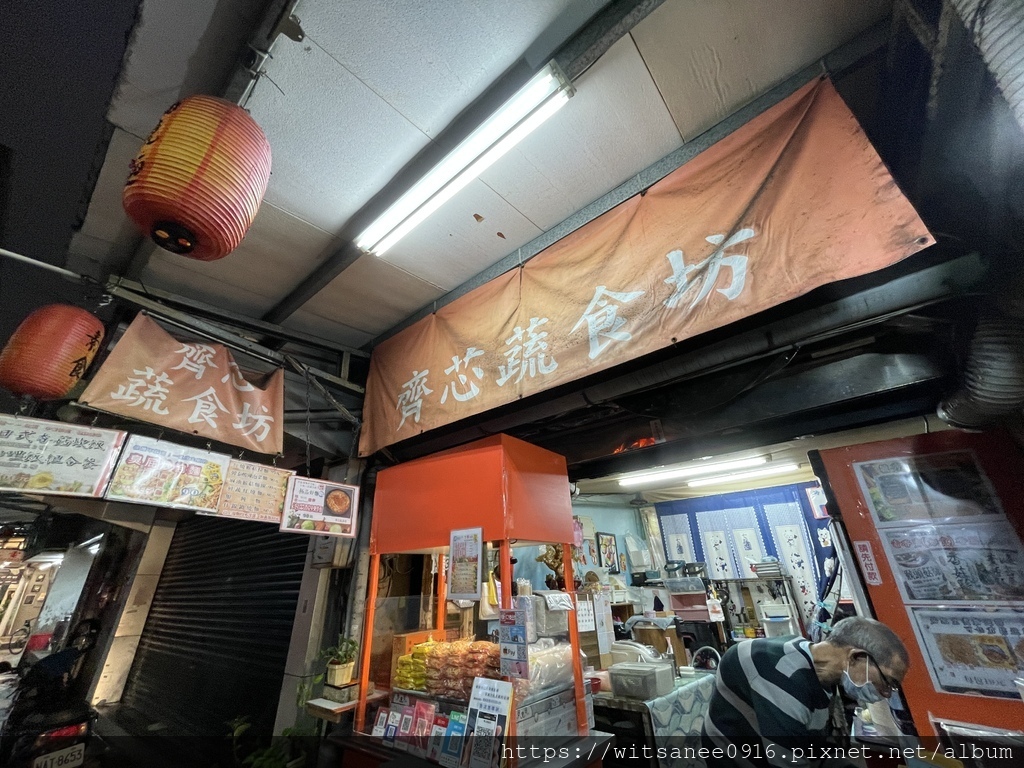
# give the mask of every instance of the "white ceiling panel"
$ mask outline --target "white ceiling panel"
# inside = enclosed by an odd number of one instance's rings
[[[575,82],[577,92],[558,113],[481,176],[482,180],[542,230],[547,230],[683,144],[680,135],[632,39],[627,35],[616,43],[596,64]]]
[[[126,224],[134,226],[125,214],[122,203],[122,194],[129,170],[129,165],[140,149],[144,140],[120,129],[114,128],[103,165],[91,198],[86,218],[81,229],[82,233],[88,236],[113,242]]]
[[[186,273],[185,278],[199,281],[195,287],[200,289],[207,283],[227,284],[268,299],[275,303],[286,295],[296,286],[340,244],[333,236],[308,224],[269,204],[264,202],[246,236],[237,249],[222,259],[204,262],[173,254],[153,245],[150,259],[164,262],[160,272],[166,275],[168,270],[181,269]]]
[[[892,0],[774,0],[768,13],[762,0],[733,0],[727,3],[709,3],[702,0],[673,0],[662,5],[633,29],[633,37],[672,114],[683,138],[690,140],[777,83],[847,41],[884,17],[892,7]]]
[[[428,141],[427,137],[311,40],[299,43],[283,38],[274,49],[274,58],[265,66],[269,75],[258,82],[246,107],[266,134],[271,145],[273,171],[265,200],[325,230],[337,234],[343,223],[404,166]]]
[[[571,5],[584,6],[584,12],[591,13],[600,3],[571,0],[550,0],[515,3],[512,9],[507,0],[450,0],[414,3],[407,0],[308,0],[296,9],[308,39],[326,50],[338,64],[358,78],[426,134],[435,136],[525,52]]]
[[[212,278],[201,271],[203,263],[193,260],[184,265],[180,263],[182,257],[167,253],[153,245],[154,249],[139,279],[146,286],[170,292],[220,308],[252,317],[258,317],[273,307],[274,299],[232,284]]]
[[[282,324],[286,328],[328,340],[335,343],[355,348],[361,347],[373,339],[374,334],[355,329],[313,313],[300,309],[287,318]]]
[[[191,0],[187,12],[176,3],[157,0],[144,0],[126,57],[118,89],[108,111],[108,119],[115,125],[143,139],[153,130],[164,111],[178,99],[195,59],[207,57],[211,50],[216,51],[214,35],[208,35],[212,25],[250,23],[240,12],[246,5],[245,0],[229,2],[230,10],[217,0]],[[254,9],[248,11],[250,17]]]
[[[384,260],[426,281],[448,290],[459,285],[541,233],[530,221],[477,178],[383,255]]]
[[[330,320],[378,334],[384,332],[444,293],[442,289],[408,273],[374,256],[366,255],[359,259],[304,305],[303,309]]]

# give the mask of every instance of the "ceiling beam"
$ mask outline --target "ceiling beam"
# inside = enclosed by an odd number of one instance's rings
[[[289,355],[284,354],[226,330],[212,323],[197,318],[148,298],[143,297],[116,285],[108,285],[108,293],[120,299],[136,305],[168,323],[221,343],[229,347],[282,367],[292,368],[303,375],[309,375],[311,383],[323,392],[317,380],[326,382],[358,395],[366,394],[364,388],[349,381],[324,371],[301,363]],[[358,419],[352,416],[352,423],[358,423]]]
[[[169,292],[149,287],[130,279],[119,277],[111,277],[107,284],[125,289],[139,295],[154,298],[172,305],[183,307],[240,329],[266,334],[290,342],[321,350],[345,354],[363,358],[370,358],[367,352],[282,327],[278,325],[213,306]]]

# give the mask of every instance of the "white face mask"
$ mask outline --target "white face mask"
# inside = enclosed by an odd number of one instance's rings
[[[849,662],[846,670],[844,671],[842,679],[842,686],[845,693],[858,702],[866,705],[875,703],[886,700],[886,697],[882,696],[875,685],[869,678],[869,660],[865,655],[865,675],[866,683],[859,685],[853,682],[849,674]]]

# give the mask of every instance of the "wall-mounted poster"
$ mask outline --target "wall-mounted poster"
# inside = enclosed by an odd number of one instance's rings
[[[585,539],[583,548],[584,554],[584,564],[587,565],[598,566],[599,564],[597,542],[596,544],[596,539]]]
[[[619,563],[616,539],[614,534],[597,532],[598,558],[599,556],[598,565],[607,569],[609,573],[619,573]]]
[[[939,453],[897,457],[855,463],[853,467],[864,498],[878,526],[895,525],[908,521],[925,521],[1002,514],[1001,504],[989,480],[981,468],[973,451],[958,450]]]
[[[481,585],[482,577],[483,547],[482,528],[451,530],[448,563],[448,599],[480,600],[482,591]]]
[[[284,532],[351,537],[356,536],[356,519],[359,487],[292,475],[288,482],[283,518],[280,529]]]
[[[132,436],[128,441],[105,496],[108,499],[201,511],[215,512],[220,498],[223,482],[230,460],[230,456],[191,448],[146,437]]]
[[[215,513],[204,513],[218,516],[272,523],[281,525],[289,478],[293,476],[294,472],[263,464],[232,459],[229,465],[218,509]]]
[[[103,497],[127,434],[123,432],[0,414],[0,489],[19,490],[51,495]]]
[[[816,519],[828,519],[828,514],[826,507],[826,498],[824,490],[819,486],[805,488],[805,491],[812,510],[813,517]]]
[[[908,607],[912,622],[934,686],[937,691],[970,695],[1014,699],[1018,697],[1014,680],[1024,675],[1024,609],[938,609],[927,607]]]
[[[1006,519],[966,523],[956,522],[937,525],[922,525],[907,527],[886,527],[879,532],[900,592],[905,602],[998,601],[1024,601],[1024,548],[1013,527]]]

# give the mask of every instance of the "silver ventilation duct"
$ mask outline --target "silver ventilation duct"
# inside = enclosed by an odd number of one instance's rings
[[[970,32],[997,84],[1012,110],[1018,124],[1024,131],[1024,4],[1019,0],[950,0],[953,6]]]
[[[964,383],[959,391],[939,404],[937,411],[938,417],[955,428],[979,428],[989,424],[1024,407],[1024,319],[1005,315],[992,308],[980,320],[973,336],[964,375]]]

